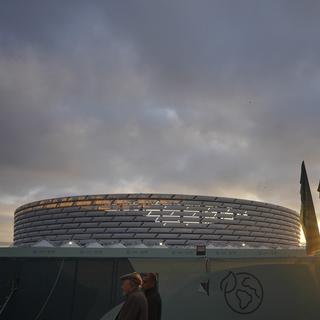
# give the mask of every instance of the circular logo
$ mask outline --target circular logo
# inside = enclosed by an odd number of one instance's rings
[[[227,304],[234,312],[242,314],[247,314],[255,312],[259,308],[262,303],[263,299],[263,288],[261,282],[253,275],[249,273],[242,272],[236,273],[230,272],[227,276],[221,280],[220,284],[220,288],[224,294],[224,297]]]

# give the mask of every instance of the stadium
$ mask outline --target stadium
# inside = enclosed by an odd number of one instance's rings
[[[163,305],[163,319],[170,320],[182,319],[189,320],[197,319],[208,320],[214,316],[220,319],[241,320],[247,314],[252,320],[287,319],[318,319],[320,311],[319,303],[320,295],[320,238],[309,184],[305,168],[302,163],[301,184],[301,212],[268,203],[233,198],[192,195],[135,193],[131,194],[107,194],[64,197],[37,201],[20,206],[14,213],[14,246],[0,248],[0,277],[3,281],[0,287],[0,319],[70,319],[115,320],[125,298],[121,292],[121,276],[132,272],[157,274],[157,282]],[[300,238],[301,226],[306,239],[306,246],[301,245]]]
[[[116,244],[126,246],[182,246],[186,247],[201,245],[217,247],[242,247],[295,248],[299,247],[300,237],[300,227],[299,214],[292,210],[276,205],[260,202],[230,198],[189,195],[163,194],[106,194],[57,198],[33,202],[20,207],[15,211],[14,230],[14,246],[32,246],[44,240],[55,246],[66,246],[70,245],[89,246],[95,243],[104,246],[111,246]]]

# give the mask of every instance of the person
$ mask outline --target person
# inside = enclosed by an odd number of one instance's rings
[[[127,274],[121,277],[122,285],[121,284],[123,294],[126,296],[126,300],[115,320],[148,320],[148,305],[147,300],[141,288],[142,283],[142,279],[139,273],[135,272],[133,273]]]
[[[143,282],[142,286],[144,290],[148,303],[148,320],[159,320],[161,319],[161,315],[162,307],[161,297],[158,290],[157,282],[157,278],[156,274],[152,273],[145,273],[143,276]]]

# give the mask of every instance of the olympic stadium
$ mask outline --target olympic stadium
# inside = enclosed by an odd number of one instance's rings
[[[283,247],[298,247],[300,239],[300,224],[298,212],[280,206],[259,202],[229,198],[165,194],[109,194],[105,195],[80,196],[60,198],[38,201],[21,206],[15,211],[14,234],[14,245],[19,246],[31,246],[40,241],[46,240],[54,245],[67,245],[71,242],[83,246],[89,245],[94,242],[103,245],[112,245],[118,243],[126,246],[135,245],[155,246],[159,245],[168,246],[188,246],[205,245],[217,246]]]
[[[240,320],[246,318],[254,320],[286,319],[295,320],[317,320],[320,313],[320,238],[310,187],[304,165],[302,163],[301,180],[301,213],[275,204],[233,198],[170,194],[107,194],[65,197],[37,201],[20,206],[14,213],[14,239],[11,247],[0,247],[0,319],[9,320],[15,319],[38,320],[58,319],[63,320],[115,320],[124,299],[120,286],[120,276],[135,271],[140,273],[151,272],[158,274],[158,285],[163,305],[162,320],[206,320],[213,319]],[[300,232],[302,228],[306,239],[306,246],[300,244]]]

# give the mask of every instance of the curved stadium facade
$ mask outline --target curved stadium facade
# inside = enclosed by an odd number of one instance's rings
[[[97,242],[103,245],[110,245],[121,242],[124,246],[142,244],[149,246],[183,246],[210,245],[219,247],[229,246],[238,247],[242,246],[261,247],[298,247],[300,240],[300,225],[298,212],[276,205],[254,201],[229,198],[165,194],[107,194],[103,195],[77,196],[51,199],[34,202],[21,206],[15,211],[14,232],[14,246],[31,246],[42,240],[46,240],[55,245],[62,245],[71,241],[81,245],[87,245],[93,242]]]

